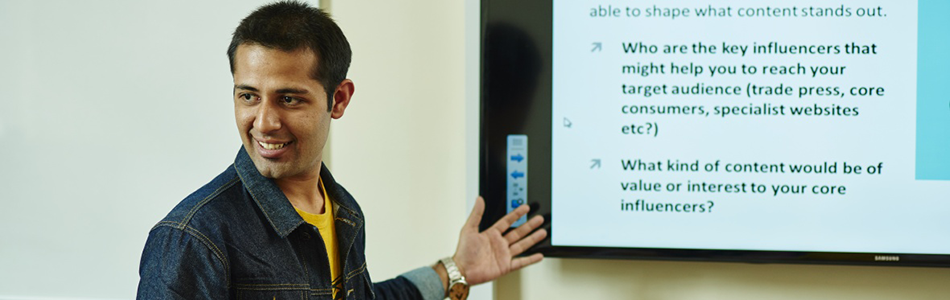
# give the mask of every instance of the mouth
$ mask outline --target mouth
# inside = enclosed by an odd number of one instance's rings
[[[290,142],[282,143],[264,143],[266,142],[257,141],[260,146],[266,150],[279,150],[286,146],[286,145],[290,144]]]
[[[287,146],[293,143],[293,141],[283,142],[284,143],[266,142],[254,139],[257,144],[257,150],[258,154],[265,158],[272,159],[278,159],[286,152],[291,148]]]

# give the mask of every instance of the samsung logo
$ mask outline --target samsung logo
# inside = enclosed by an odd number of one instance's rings
[[[874,256],[874,258],[875,261],[899,261],[900,259],[900,257],[895,255],[878,255]]]

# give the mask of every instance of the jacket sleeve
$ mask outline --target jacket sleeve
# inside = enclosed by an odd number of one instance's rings
[[[436,272],[430,267],[421,267],[416,269],[402,274],[396,278],[380,282],[374,283],[374,292],[377,299],[408,299],[431,300],[439,300],[444,299],[445,292],[441,280]]]
[[[143,252],[139,268],[140,280],[137,293],[137,299],[229,299],[229,284],[228,267],[224,255],[214,243],[201,233],[188,227],[183,227],[173,223],[167,224],[160,223],[150,233]]]

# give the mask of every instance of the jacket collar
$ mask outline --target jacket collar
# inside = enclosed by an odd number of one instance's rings
[[[246,151],[242,145],[234,161],[234,166],[246,190],[251,196],[263,213],[265,217],[279,236],[285,238],[294,230],[305,222],[299,215],[284,194],[272,180],[261,175]],[[358,230],[363,226],[363,218],[354,199],[340,186],[335,182],[327,167],[323,163],[320,173],[329,198],[333,201],[335,219],[353,228],[344,228],[345,231]],[[337,225],[338,235],[341,228]],[[343,244],[344,248],[349,248]]]
[[[362,266],[357,266],[349,265],[350,260],[348,258],[353,252],[354,245],[360,237],[364,224],[363,216],[356,202],[350,194],[340,185],[335,182],[327,167],[323,165],[321,171],[321,179],[323,180],[328,196],[334,204],[334,216],[337,239],[341,261],[344,262],[344,270],[350,270],[354,268],[359,268]]]
[[[261,175],[246,151],[242,146],[234,162],[235,168],[246,190],[257,204],[270,224],[280,237],[284,238],[299,226],[305,221],[298,215],[289,201],[283,193],[272,180]]]

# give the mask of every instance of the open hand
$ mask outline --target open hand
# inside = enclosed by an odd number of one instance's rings
[[[528,205],[522,205],[503,217],[485,231],[479,232],[479,223],[482,217],[485,207],[484,199],[479,196],[469,217],[460,233],[460,237],[456,252],[453,258],[470,285],[474,285],[492,280],[511,272],[541,261],[544,256],[539,253],[525,257],[513,258],[547,237],[547,231],[543,229],[534,230],[544,223],[543,217],[536,216],[510,232],[504,234],[507,229],[517,220],[529,212]]]

